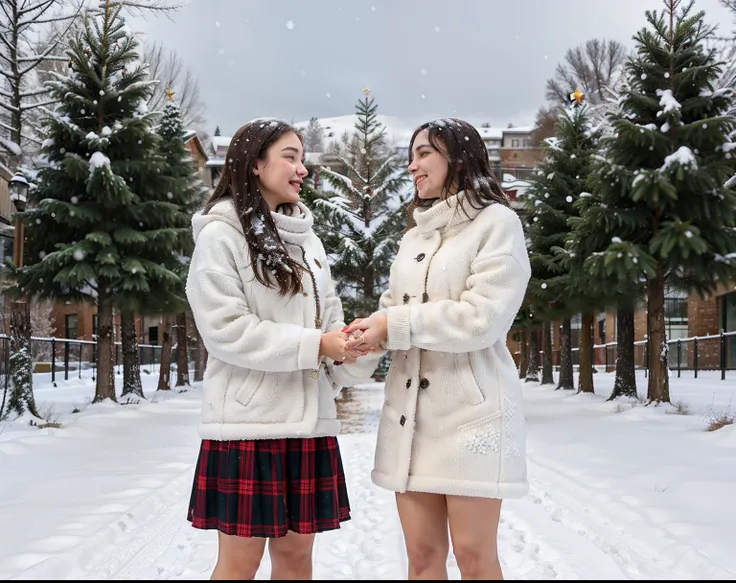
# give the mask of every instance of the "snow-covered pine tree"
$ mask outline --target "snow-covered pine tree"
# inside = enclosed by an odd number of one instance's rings
[[[369,314],[376,310],[381,292],[386,288],[391,263],[395,256],[399,240],[406,226],[406,213],[412,194],[407,187],[409,179],[405,168],[400,167],[385,139],[385,128],[377,118],[377,106],[367,90],[356,106],[357,120],[354,131],[338,155],[346,170],[344,174],[322,166],[321,174],[339,194],[326,200],[319,200],[316,204],[325,207],[336,248],[325,242],[327,253],[335,260],[331,265],[332,274],[348,320]]]
[[[666,283],[676,280],[689,289],[707,292],[734,276],[736,245],[736,191],[723,186],[733,172],[732,140],[736,119],[726,113],[734,100],[732,90],[714,90],[722,66],[704,44],[714,30],[705,24],[703,12],[693,13],[693,2],[682,5],[681,0],[665,0],[663,12],[647,11],[648,27],[641,29],[635,37],[637,56],[626,65],[626,83],[621,93],[620,110],[610,117],[616,136],[606,142],[606,161],[596,171],[600,177],[599,193],[601,201],[588,218],[599,228],[590,230],[590,237],[597,237],[604,250],[589,257],[586,265],[592,272],[615,277],[634,286],[645,279],[648,308],[648,401],[670,402],[667,362],[667,351],[664,309],[664,291]]]
[[[593,157],[599,150],[599,130],[591,126],[588,106],[582,103],[585,96],[577,93],[568,106],[559,108],[559,117],[555,127],[555,137],[546,139],[543,145],[545,157],[531,181],[531,187],[522,199],[528,215],[526,228],[532,273],[527,293],[530,307],[534,310],[536,320],[546,322],[562,318],[559,388],[574,389],[570,330],[570,319],[575,313],[592,311],[598,298],[591,294],[583,281],[571,281],[569,261],[561,254],[571,230],[569,219],[578,215],[575,203],[585,191]],[[592,329],[581,331],[579,391],[592,392],[592,347],[589,343]],[[586,318],[587,325],[592,327],[592,319]]]
[[[207,187],[196,174],[192,159],[185,145],[185,134],[181,112],[171,93],[170,98],[164,108],[158,131],[160,138],[160,150],[166,165],[163,175],[166,182],[166,192],[172,194],[171,201],[179,207],[178,224],[187,226],[191,224],[192,215],[204,205],[208,191]],[[176,315],[177,373],[176,386],[189,385],[188,365],[187,318],[188,303],[182,301],[163,310],[167,316]],[[191,255],[193,251],[194,243],[190,229],[181,233],[176,249],[177,261],[173,268],[179,278],[178,295],[185,301],[185,287]],[[165,376],[167,382],[170,371],[161,367],[159,387],[163,385],[161,377]]]
[[[39,171],[38,188],[32,189],[27,214],[27,264],[18,275],[21,291],[52,299],[96,302],[98,310],[97,377],[95,400],[115,399],[112,314],[114,304],[125,308],[146,294],[150,301],[164,305],[178,301],[178,276],[169,268],[173,249],[186,227],[179,227],[179,206],[170,200],[160,181],[164,165],[157,151],[158,138],[152,130],[153,116],[144,108],[152,81],[146,80],[146,67],[137,64],[137,40],[126,31],[119,3],[107,3],[98,16],[87,15],[82,32],[72,40],[67,52],[72,64],[68,76],[59,74],[51,84],[51,96],[60,103],[44,120],[48,135],[43,150],[47,165]]]

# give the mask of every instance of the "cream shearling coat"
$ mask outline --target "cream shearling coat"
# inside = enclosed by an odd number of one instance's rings
[[[306,260],[315,276],[321,308],[321,329],[315,328],[316,305],[310,273],[304,272],[303,293],[284,297],[256,281],[250,264],[247,244],[232,201],[227,200],[217,203],[206,216],[198,213],[193,218],[195,245],[188,276],[186,291],[197,326],[208,352],[208,361],[203,380],[203,404],[199,434],[203,439],[229,440],[337,435],[340,428],[334,401],[342,387],[370,380],[380,355],[369,355],[350,365],[335,366],[331,360],[318,358],[322,332],[344,327],[342,305],[335,293],[324,248],[312,230],[313,217],[302,203],[292,207],[292,215],[272,213],[277,229],[291,256],[302,264]]]
[[[463,205],[469,216],[458,206],[462,194],[415,213],[416,226],[405,234],[391,271],[389,288],[382,296],[379,310],[387,316],[388,334],[387,346],[393,360],[387,378],[372,479],[376,485],[398,492],[411,491],[453,495],[496,498],[522,497],[528,490],[525,454],[525,424],[518,371],[506,344],[506,337],[525,294],[531,272],[521,221],[513,210],[498,203],[477,211],[466,201]]]

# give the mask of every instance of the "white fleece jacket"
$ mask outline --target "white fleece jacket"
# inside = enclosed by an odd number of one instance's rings
[[[452,495],[499,498],[523,496],[527,491],[524,420],[521,389],[516,367],[506,344],[506,335],[523,300],[531,272],[521,221],[513,210],[497,203],[479,211],[464,203],[469,217],[457,206],[462,194],[415,213],[416,226],[405,234],[391,271],[389,285],[380,302],[388,322],[388,346],[392,359],[386,385],[372,478],[377,485],[399,492],[414,491]]]
[[[188,276],[186,291],[197,326],[208,352],[208,360],[203,381],[203,406],[199,434],[204,439],[228,440],[338,435],[340,427],[334,401],[342,387],[369,380],[381,355],[369,355],[350,365],[335,366],[331,360],[318,358],[322,333],[345,326],[341,303],[335,293],[324,248],[312,230],[313,219],[309,210],[300,203],[288,209],[292,214],[271,213],[280,235],[293,259],[304,265],[304,257],[315,276],[320,302],[322,329],[315,329],[316,305],[310,273],[305,271],[302,294],[281,297],[277,289],[267,288],[255,279],[250,263],[247,244],[233,204],[226,200],[218,203],[205,215],[198,213],[193,218],[195,245]]]

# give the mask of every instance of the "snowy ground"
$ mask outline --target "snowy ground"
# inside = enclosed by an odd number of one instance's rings
[[[675,408],[604,402],[613,384],[613,374],[595,374],[596,396],[570,394],[529,383],[524,386],[528,428],[530,496],[503,504],[499,551],[507,579],[736,579],[736,463],[736,424],[711,433],[703,430],[714,413],[736,413],[736,374],[721,382],[718,373],[701,373],[696,381],[690,372],[672,380],[672,400],[689,406],[690,415],[672,414]],[[196,432],[201,393],[196,385],[185,392],[155,393],[156,375],[143,376],[148,401],[124,406],[109,404],[88,405],[94,392],[90,379],[62,381],[54,388],[43,374],[38,376],[36,395],[40,408],[51,412],[64,427],[40,429],[0,423],[0,579],[205,579],[210,576],[216,553],[216,533],[192,529],[185,518],[198,442]],[[406,579],[406,561],[392,494],[374,487],[369,480],[378,414],[382,400],[381,385],[367,385],[353,390],[339,405],[345,429],[340,437],[354,517],[339,530],[318,536],[315,551],[315,579]],[[266,557],[257,578],[269,578],[269,563]],[[450,556],[450,578],[460,576]],[[640,390],[643,395],[647,382],[640,376]]]

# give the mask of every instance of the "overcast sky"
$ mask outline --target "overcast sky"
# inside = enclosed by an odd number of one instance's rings
[[[613,38],[631,47],[634,33],[645,24],[645,9],[662,9],[662,0],[192,0],[170,20],[158,16],[129,22],[148,41],[158,41],[175,50],[198,79],[212,132],[217,124],[225,135],[231,135],[244,122],[255,117],[272,116],[295,121],[353,113],[354,105],[364,87],[370,88],[382,113],[423,121],[444,116],[454,116],[498,126],[532,124],[535,112],[544,100],[544,85],[567,50],[592,38]],[[706,11],[706,19],[726,32],[732,30],[731,15],[715,0],[696,0],[696,8]]]

